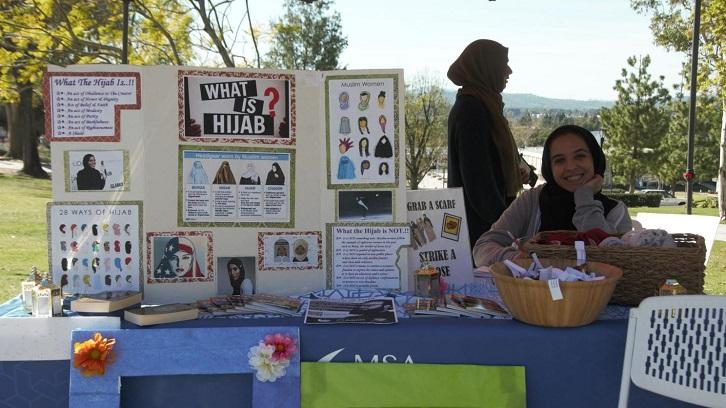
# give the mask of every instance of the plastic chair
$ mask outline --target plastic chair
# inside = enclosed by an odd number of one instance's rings
[[[637,308],[631,308],[618,407],[627,407],[631,379],[636,386],[661,395],[698,405],[714,407],[726,407],[726,296],[681,295],[646,298]]]

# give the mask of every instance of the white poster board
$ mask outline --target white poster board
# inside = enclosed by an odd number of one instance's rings
[[[457,187],[449,189],[413,190],[407,191],[407,213],[408,221],[412,231],[412,241],[409,253],[409,270],[411,274],[424,263],[428,263],[435,267],[445,279],[450,291],[455,291],[468,284],[474,282],[472,259],[462,189]]]

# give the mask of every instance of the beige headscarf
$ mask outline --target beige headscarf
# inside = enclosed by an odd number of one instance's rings
[[[519,174],[519,157],[517,147],[507,121],[503,113],[503,103],[501,94],[505,87],[505,72],[508,61],[508,49],[500,44],[492,40],[480,39],[469,44],[458,58],[450,67],[447,74],[448,78],[455,84],[462,87],[458,90],[458,95],[472,95],[482,102],[491,116],[493,121],[492,135],[494,143],[498,150],[507,197],[515,197],[522,188],[522,184]]]

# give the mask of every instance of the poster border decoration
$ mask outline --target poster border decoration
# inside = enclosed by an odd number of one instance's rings
[[[124,149],[115,149],[111,150],[101,149],[77,149],[79,150],[72,149],[63,151],[64,157],[64,184],[65,192],[70,193],[83,193],[87,192],[94,193],[112,193],[121,191],[126,192],[130,192],[130,186],[129,151]],[[114,152],[118,151],[122,152],[123,164],[123,172],[124,188],[121,190],[79,190],[73,191],[71,188],[72,184],[70,170],[70,152],[76,152],[74,151],[90,152],[103,151],[110,152]]]
[[[301,270],[317,270],[322,269],[323,257],[322,231],[297,231],[271,232],[258,232],[257,241],[258,241],[257,250],[257,271],[278,271]],[[285,236],[285,235],[308,236],[317,236],[316,242],[318,250],[317,265],[284,267],[264,267],[264,254],[265,250],[264,243],[265,236]]]
[[[177,210],[177,227],[205,227],[203,228],[226,227],[265,228],[269,227],[280,228],[293,228],[295,224],[295,211],[296,150],[292,149],[284,148],[249,146],[201,145],[178,145],[178,167]],[[236,221],[232,222],[214,221],[189,221],[185,222],[183,218],[183,211],[184,195],[182,186],[184,185],[183,162],[183,150],[193,150],[202,151],[206,150],[215,151],[250,152],[290,154],[290,171],[289,175],[290,185],[290,196],[288,212],[289,216],[289,221],[272,222],[268,221],[264,222],[252,222]]]
[[[336,223],[326,223],[326,258],[325,279],[326,289],[337,289],[333,287],[333,228],[340,226],[345,228],[358,227],[370,228],[373,227],[395,227],[410,228],[407,223],[392,222],[380,223]],[[408,255],[408,251],[402,251],[399,249],[396,254],[396,259],[395,264],[399,274],[398,279],[399,288],[402,288],[403,279],[402,281],[403,274],[408,272],[402,270],[399,264],[402,259],[407,259]],[[410,248],[410,232],[409,234],[409,244],[400,248]]]
[[[395,215],[396,203],[396,191],[394,190],[382,188],[383,189],[367,189],[337,190],[335,192],[335,223],[345,223],[346,225],[354,223],[359,223],[370,224],[359,221],[348,221],[340,220],[339,207],[339,195],[344,192],[357,191],[368,191],[372,192],[377,191],[381,191],[390,192],[392,197],[391,202],[392,208],[391,217],[392,217],[391,221],[384,221],[385,223],[394,222],[396,214]],[[377,223],[380,221],[371,221],[371,223]]]
[[[141,247],[143,243],[143,221],[144,217],[143,210],[143,201],[137,200],[131,201],[56,201],[58,202],[51,201],[46,204],[46,224],[47,228],[46,238],[48,243],[52,242],[51,211],[54,206],[73,205],[104,205],[108,206],[131,205],[136,205],[138,209],[137,213],[138,233],[136,249],[139,262],[138,280],[139,284],[139,291],[143,291],[143,263]],[[48,245],[47,253],[48,257],[48,274],[53,282],[52,245]]]
[[[188,282],[215,282],[215,273],[213,247],[213,231],[153,231],[151,232],[146,232],[146,265],[145,282],[148,284],[159,284]],[[197,237],[202,236],[207,238],[206,264],[207,276],[202,278],[201,277],[183,278],[162,278],[164,279],[153,278],[154,263],[153,256],[153,238],[160,237],[191,237]]]
[[[45,137],[48,141],[53,142],[71,141],[76,142],[120,142],[121,138],[121,110],[137,110],[141,109],[141,73],[136,71],[128,71],[124,72],[118,71],[108,72],[102,71],[80,72],[71,72],[45,71],[43,78],[43,105],[45,113],[44,121],[44,125],[46,133]],[[50,83],[51,78],[56,76],[69,76],[73,77],[86,76],[113,77],[134,77],[136,80],[136,104],[122,104],[114,105],[114,136],[83,136],[57,137],[53,134]]]
[[[274,73],[243,70],[227,71],[208,69],[179,69],[177,73],[178,91],[178,137],[180,141],[187,142],[212,143],[242,143],[276,145],[288,145],[292,146],[296,145],[296,87],[295,74],[291,73]],[[184,79],[187,76],[229,77],[234,78],[238,77],[247,78],[277,80],[288,80],[290,89],[289,94],[289,138],[264,137],[220,137],[186,136],[184,131],[185,115],[184,108],[185,102]]]
[[[400,151],[399,141],[400,131],[400,100],[399,89],[400,73],[387,73],[389,74],[337,75],[325,75],[324,97],[325,101],[325,142],[327,182],[327,188],[334,190],[344,190],[374,188],[395,188],[399,187]],[[394,107],[394,131],[395,137],[393,138],[394,158],[393,156],[395,178],[393,183],[346,183],[332,184],[332,177],[330,143],[331,132],[330,125],[330,109],[329,86],[330,80],[363,79],[382,79],[393,79],[393,89],[394,95],[393,99]]]
[[[210,327],[202,330],[189,328],[158,328],[150,330],[124,329],[76,330],[72,332],[69,347],[72,361],[74,353],[74,343],[84,342],[98,333],[104,338],[114,339],[113,350],[116,357],[112,364],[108,364],[103,375],[90,377],[83,376],[79,369],[75,369],[71,360],[69,371],[68,404],[71,408],[90,407],[121,407],[121,377],[185,375],[233,374],[252,374],[251,407],[256,408],[296,407],[300,405],[300,354],[301,338],[298,326],[263,326],[237,327]],[[275,380],[262,381],[256,376],[260,369],[250,362],[250,352],[262,343],[269,337],[282,336],[292,338],[297,350],[289,358],[289,365],[285,366],[284,374]],[[226,351],[224,358],[219,358],[222,350]],[[194,352],[178,352],[183,350],[194,350]]]

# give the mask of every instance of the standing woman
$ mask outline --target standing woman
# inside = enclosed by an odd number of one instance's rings
[[[493,40],[480,39],[469,44],[449,69],[447,75],[452,82],[460,87],[448,119],[448,187],[463,187],[470,242],[472,246],[483,233],[487,231],[522,189],[523,180],[528,178],[529,170],[520,169],[518,151],[508,123],[503,114],[502,92],[512,71],[508,64],[508,49]]]
[[[105,175],[96,169],[96,157],[92,154],[86,154],[82,161],[83,169],[77,172],[76,178],[78,190],[102,190],[105,185],[106,179]]]

